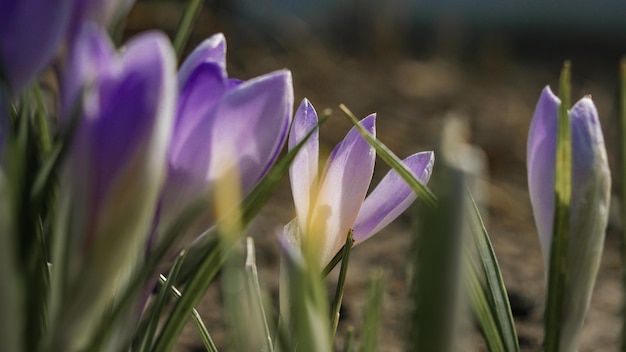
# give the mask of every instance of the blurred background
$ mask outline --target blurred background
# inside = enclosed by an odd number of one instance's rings
[[[616,162],[618,63],[626,51],[626,2],[615,0],[586,1],[582,0],[523,1],[403,0],[378,1],[370,0],[206,0],[198,17],[187,51],[212,34],[223,31],[227,39],[229,76],[244,79],[287,67],[293,72],[296,107],[304,97],[309,98],[319,111],[330,107],[334,113],[321,130],[322,148],[329,152],[351,127],[336,107],[344,102],[359,118],[377,111],[377,136],[401,157],[437,146],[443,121],[452,117],[466,122],[468,138],[485,152],[488,163],[484,195],[485,216],[510,296],[523,352],[541,349],[544,284],[543,267],[527,191],[525,162],[527,130],[540,92],[548,84],[557,89],[558,74],[565,59],[573,64],[573,102],[590,93],[598,107],[614,176],[617,172]],[[387,273],[380,351],[403,351],[405,331],[408,256],[412,218],[407,214],[375,237],[355,249],[352,255],[339,331],[340,336],[348,325],[356,325],[357,339],[369,275],[379,266]],[[614,196],[614,216],[610,219],[603,261],[582,340],[581,351],[617,351],[621,326],[620,254],[622,223],[617,215],[621,202]],[[278,292],[278,250],[275,240],[275,230],[295,216],[287,179],[248,232],[257,240],[257,257],[263,289],[275,300]],[[126,36],[156,27],[174,34],[187,1],[138,0],[126,22]],[[220,349],[228,350],[219,288],[212,286],[199,310]],[[177,348],[181,351],[203,350],[193,326],[189,325]],[[485,351],[479,333],[474,330],[466,351]],[[389,169],[378,160],[374,184]]]

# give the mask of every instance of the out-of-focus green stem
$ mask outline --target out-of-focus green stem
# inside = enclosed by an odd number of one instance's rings
[[[198,331],[205,347],[206,347],[208,352],[216,352],[218,351],[198,311],[194,307],[192,310],[192,317],[196,325]],[[182,295],[180,291],[174,286],[170,286],[169,290],[176,299],[180,299]],[[160,274],[159,281],[163,286],[168,280]]]
[[[174,41],[174,46],[178,59],[180,60],[190,35],[192,29],[200,9],[201,9],[204,0],[190,0],[187,6],[179,24]]]
[[[349,231],[343,248],[342,255],[342,262],[338,279],[336,291],[331,312],[331,337],[334,338],[337,328],[339,320],[340,313],[339,313],[342,302],[343,295],[348,266],[349,262],[350,254],[353,243],[352,231]]]
[[[349,326],[347,330],[347,334],[343,350],[343,352],[353,352],[354,346],[354,328],[353,326]]]
[[[35,114],[36,119],[37,131],[39,135],[41,146],[42,152],[45,154],[49,152],[52,148],[48,120],[44,104],[40,86],[37,83],[34,87],[34,94],[37,108]]]
[[[560,81],[559,96],[561,100],[558,115],[555,169],[555,209],[553,227],[553,236],[551,245],[547,300],[544,325],[545,333],[544,352],[559,352],[560,332],[563,320],[563,305],[565,290],[567,263],[569,235],[569,218],[571,195],[572,165],[571,134],[571,126],[569,112],[571,89],[571,63],[566,62],[561,73]]]

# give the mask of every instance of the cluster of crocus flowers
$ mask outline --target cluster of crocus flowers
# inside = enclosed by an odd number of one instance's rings
[[[568,248],[563,316],[559,347],[561,351],[576,351],[600,263],[608,217],[611,180],[603,136],[596,108],[590,97],[584,97],[571,108],[572,191],[570,209],[570,232]],[[543,91],[536,108],[529,132],[527,151],[528,180],[531,201],[546,270],[550,265],[555,196],[555,170],[558,110],[561,102],[547,86]]]
[[[282,70],[245,81],[229,78],[226,72],[226,43],[222,34],[215,35],[198,46],[177,72],[175,54],[169,39],[160,32],[148,32],[131,39],[120,50],[116,49],[100,23],[88,22],[77,28],[60,64],[60,131],[73,131],[68,152],[61,169],[60,207],[56,214],[57,236],[67,242],[66,250],[52,260],[52,277],[60,283],[52,309],[53,328],[50,341],[52,347],[61,350],[85,349],[96,324],[118,294],[124,291],[132,274],[144,261],[163,228],[171,224],[187,206],[199,197],[208,196],[217,179],[231,174],[235,168],[240,188],[245,193],[250,191],[275,161],[286,140],[292,116],[293,92],[290,71]],[[181,234],[169,254],[174,254],[214,223],[212,209],[207,209],[190,230]],[[5,112],[6,96],[2,95],[0,102]]]
[[[234,168],[239,178],[241,194],[246,195],[266,173],[276,159],[286,140],[291,120],[293,105],[293,93],[291,73],[285,69],[257,77],[245,82],[237,79],[229,78],[226,71],[226,43],[223,35],[217,34],[202,42],[183,63],[178,73],[178,86],[179,96],[173,132],[168,149],[168,172],[160,203],[156,237],[180,214],[181,209],[199,197],[211,195],[216,182],[222,177],[226,177]],[[181,234],[179,241],[183,243],[195,238],[214,223],[214,215],[209,208],[187,233]]]
[[[373,175],[375,156],[375,150],[363,137],[355,127],[351,129],[341,143],[337,145],[331,153],[321,174],[318,169],[319,157],[319,137],[317,129],[318,117],[312,105],[305,98],[295,115],[289,139],[289,149],[293,148],[311,132],[312,134],[299,152],[290,168],[290,177],[297,218],[295,222],[285,227],[285,235],[297,238],[318,251],[321,266],[327,264],[344,244],[349,231],[352,231],[355,244],[364,241],[381,230],[408,208],[417,197],[396,172],[392,170],[383,178],[378,186],[365,198]],[[421,182],[425,183],[429,180],[434,162],[434,152],[422,152],[410,156],[402,161]],[[373,113],[359,122],[370,134],[375,135],[375,121],[376,117]]]
[[[68,157],[61,174],[62,200],[59,223],[67,221],[68,252],[63,254],[68,272],[62,274],[63,267],[53,266],[53,276],[65,277],[64,298],[60,304],[59,325],[72,337],[71,342],[61,340],[53,342],[60,348],[84,348],[83,341],[75,336],[88,339],[90,322],[100,315],[117,291],[125,287],[124,280],[135,266],[140,263],[166,170],[166,147],[171,134],[176,98],[175,71],[175,56],[170,42],[163,34],[154,32],[141,35],[128,42],[122,54],[116,51],[105,33],[93,26],[84,26],[69,53],[68,78],[64,83],[64,92],[82,98],[80,114]],[[53,263],[62,262],[62,258],[53,258]]]

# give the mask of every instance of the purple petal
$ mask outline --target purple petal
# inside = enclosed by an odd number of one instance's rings
[[[542,92],[534,113],[529,132],[527,148],[527,160],[529,192],[534,216],[538,231],[545,264],[549,263],[549,256],[551,243],[554,208],[554,175],[556,148],[556,134],[558,115],[558,109],[561,102],[552,92],[548,86]]]
[[[189,138],[208,141],[208,145],[204,150],[211,153],[210,163],[207,180],[213,181],[222,175],[233,161],[238,165],[244,193],[248,192],[265,173],[277,156],[285,141],[291,119],[293,100],[293,91],[290,71],[277,71],[243,83],[227,93],[215,108],[210,118],[214,123],[210,126],[201,126],[193,131]],[[236,155],[225,155],[233,152]]]
[[[109,188],[123,168],[129,168],[128,162],[136,157],[137,153],[159,153],[143,150],[149,147],[145,142],[153,138],[158,138],[162,144],[169,138],[171,126],[161,126],[171,120],[171,112],[175,96],[171,80],[169,69],[174,66],[171,48],[165,36],[155,33],[150,33],[138,37],[129,43],[125,52],[115,63],[105,68],[97,78],[96,84],[88,94],[84,107],[85,115],[84,120],[80,127],[83,146],[77,145],[77,149],[91,145],[92,155],[93,180],[96,188],[95,198],[97,202],[105,197]],[[158,149],[163,149],[159,144]]]
[[[399,176],[395,170],[391,170],[387,174],[365,200],[361,208],[353,229],[353,237],[356,243],[363,241],[375,234],[385,227],[407,209],[414,201],[417,197],[403,179]],[[415,154],[403,160],[404,163],[422,183],[427,183],[431,174],[434,162],[434,153],[429,151]]]
[[[333,151],[327,163],[325,171],[320,181],[320,187],[318,196],[310,218],[307,236],[318,236],[324,238],[322,258],[323,263],[327,263],[343,244],[349,229],[353,226],[368,189],[373,173],[375,158],[375,151],[354,126],[344,139]],[[375,113],[367,117],[359,123],[375,136]]]
[[[210,158],[207,148],[210,144],[210,134],[206,134],[203,138],[190,138],[195,131],[200,128],[204,131],[212,130],[214,121],[211,117],[216,106],[228,89],[226,79],[222,74],[221,68],[210,62],[197,65],[181,88],[174,131],[169,148],[169,160],[173,168],[182,168],[200,175],[206,175]]]
[[[85,24],[81,29],[72,43],[67,60],[64,65],[63,70],[63,78],[61,82],[62,91],[61,98],[61,117],[65,120],[69,118],[78,101],[79,96],[83,89],[92,85],[101,68],[110,66],[115,57],[115,50],[110,39],[103,30],[91,24]]]
[[[604,139],[598,117],[598,112],[593,102],[590,97],[584,97],[575,104],[570,113],[572,126],[572,151],[573,157],[572,194],[572,200],[578,200],[583,198],[583,194],[586,190],[586,185],[593,176],[597,168],[596,160],[599,156],[598,153],[604,153]]]
[[[318,186],[319,133],[317,129],[318,118],[315,110],[309,101],[305,98],[296,112],[289,137],[289,141],[288,146],[290,150],[303,140],[311,130],[316,129],[300,150],[290,167],[290,181],[298,220],[302,229],[306,228],[306,222],[309,216],[309,210]]]
[[[575,104],[570,113],[572,126],[572,155],[573,163],[571,208],[570,213],[570,227],[571,231],[568,248],[568,257],[567,276],[576,279],[568,280],[564,291],[568,293],[564,298],[564,309],[567,313],[561,331],[561,344],[568,351],[578,350],[579,337],[590,302],[603,251],[605,234],[608,221],[611,192],[611,177],[602,133],[596,109],[590,97],[585,97]]]
[[[70,19],[70,15],[74,0],[1,0],[0,5],[0,44],[0,78],[5,78],[13,92],[21,92],[53,59],[58,50],[60,44],[67,32]]]
[[[187,58],[180,67],[178,77],[181,87],[187,80],[196,67],[203,63],[208,62],[214,63],[221,68],[224,77],[226,77],[226,41],[224,36],[222,33],[218,33],[205,40],[193,50],[191,54]]]

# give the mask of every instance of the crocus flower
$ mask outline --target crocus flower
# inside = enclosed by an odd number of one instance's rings
[[[576,103],[570,111],[572,139],[572,193],[570,209],[570,233],[568,249],[563,324],[560,337],[560,351],[577,351],[580,333],[589,304],[601,257],[608,216],[611,182],[603,136],[596,109],[590,97],[584,97]],[[547,86],[543,91],[536,108],[530,128],[527,149],[527,160],[529,191],[535,220],[538,230],[545,268],[549,268],[554,211],[555,181],[554,174],[555,166],[558,112],[560,101]]]
[[[82,349],[90,331],[117,290],[124,286],[124,279],[141,259],[166,172],[166,148],[172,130],[176,98],[175,55],[167,37],[155,32],[143,34],[130,41],[121,54],[115,51],[105,34],[94,27],[88,26],[82,30],[69,53],[71,62],[94,61],[99,65],[82,64],[93,69],[72,71],[73,74],[90,73],[73,79],[84,86],[82,111],[66,163],[62,172],[62,202],[60,216],[68,219],[68,253],[64,256],[68,269],[65,288],[67,295],[61,306],[58,326],[64,334],[56,334],[56,350],[71,350]],[[64,276],[53,272],[52,278]],[[53,263],[63,262],[59,257]],[[90,50],[95,47],[101,50]]]
[[[180,68],[178,75],[178,86],[180,94],[173,134],[168,151],[169,170],[161,202],[159,225],[162,229],[179,215],[180,211],[200,196],[211,194],[216,181],[230,172],[235,168],[240,179],[241,194],[247,194],[264,175],[276,159],[286,139],[293,109],[293,93],[291,73],[285,70],[273,72],[244,82],[227,77],[225,56],[226,44],[223,35],[217,34],[203,42],[193,51]],[[209,209],[187,233],[181,235],[183,242],[199,235],[215,222]]]
[[[136,0],[75,0],[76,4],[73,15],[73,25],[79,29],[84,21],[92,21],[105,28],[115,23],[121,16],[127,12]]]
[[[17,93],[24,89],[51,62],[67,32],[70,20],[70,16],[75,0],[0,0],[0,79],[5,80],[13,92]]]
[[[298,232],[313,241],[320,250],[321,264],[328,263],[343,245],[350,229],[352,229],[355,243],[360,243],[378,232],[402,213],[417,197],[395,171],[390,171],[366,199],[366,194],[372,178],[375,158],[375,151],[354,126],[341,143],[336,146],[330,155],[324,170],[320,175],[318,171],[319,147],[319,134],[315,130],[295,159],[290,169],[290,177],[297,218],[297,227],[292,224],[285,228],[285,232],[298,236],[293,232]],[[317,113],[306,98],[301,104],[295,115],[289,139],[289,149],[295,147],[318,123]],[[403,161],[421,182],[428,182],[434,162],[434,155],[431,151],[412,155]],[[373,113],[359,122],[374,136],[375,132],[375,117]]]

